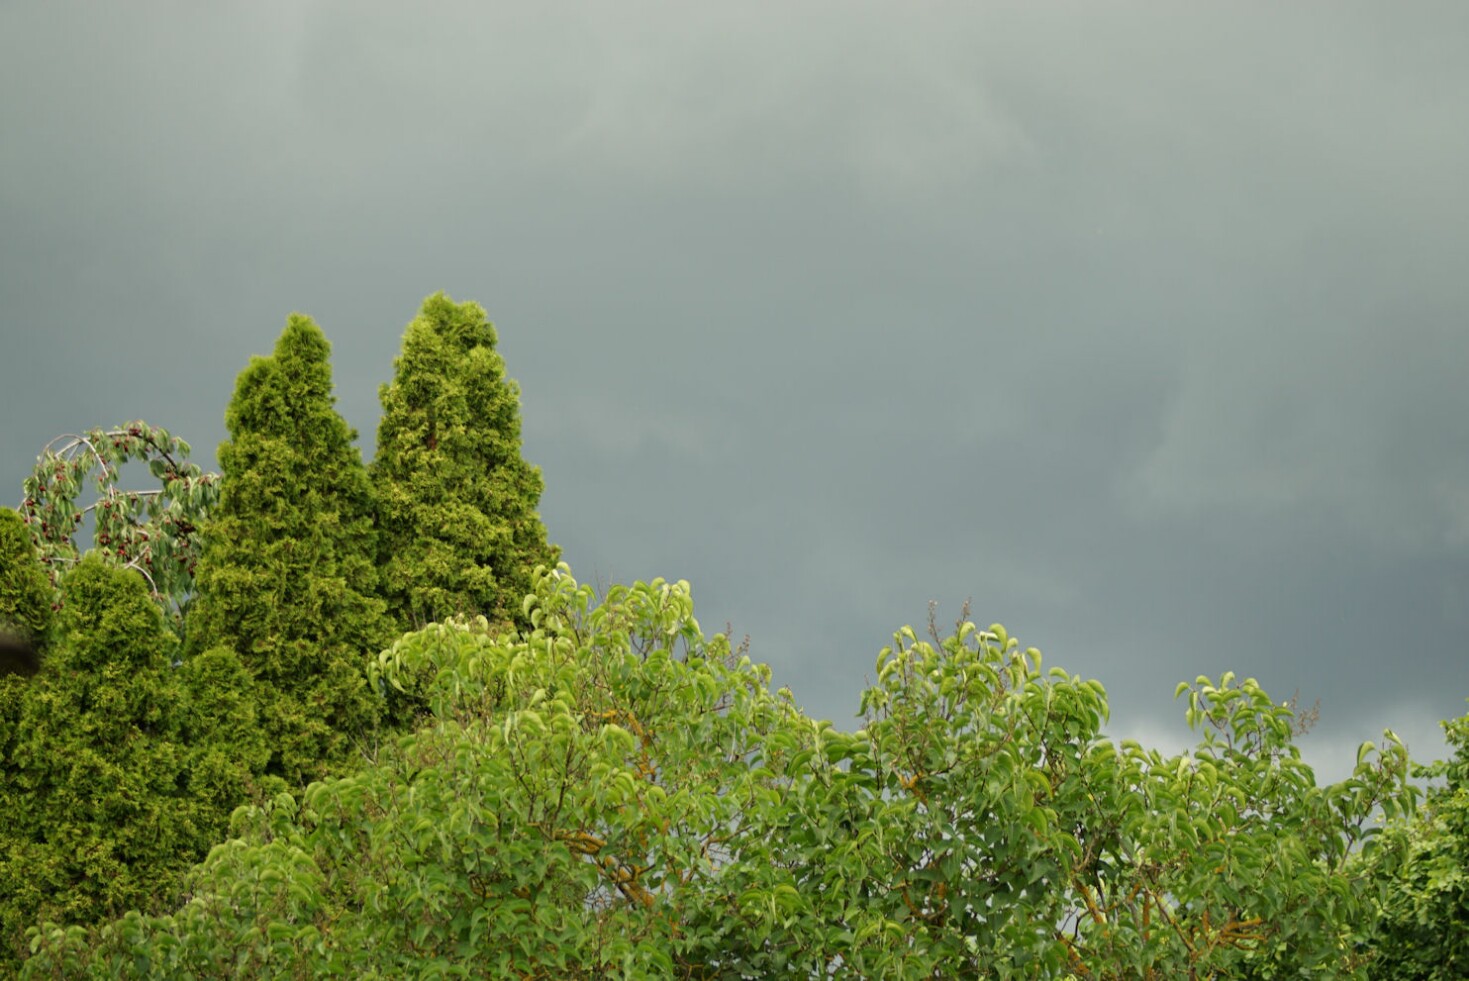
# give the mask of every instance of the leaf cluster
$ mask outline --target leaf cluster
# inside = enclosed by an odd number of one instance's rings
[[[1367,945],[1376,953],[1371,969],[1371,978],[1447,981],[1469,975],[1469,714],[1443,723],[1452,755],[1448,760],[1418,768],[1418,775],[1432,781],[1424,808],[1410,819],[1389,824],[1375,852],[1361,857],[1361,865],[1374,882],[1376,914]]]
[[[198,532],[218,498],[220,478],[187,461],[190,445],[167,431],[136,420],[108,430],[99,428],[55,438],[44,448],[31,475],[24,480],[21,512],[36,542],[54,588],[59,585],[60,576],[80,561],[82,553],[75,538],[88,514],[94,518],[94,550],[106,560],[138,571],[148,582],[153,597],[168,611],[175,630],[182,628],[183,607],[194,590],[194,580],[201,544]],[[132,461],[143,461],[160,486],[152,490],[123,490],[117,486],[123,466]],[[91,504],[78,504],[89,475],[95,484],[96,498]]]

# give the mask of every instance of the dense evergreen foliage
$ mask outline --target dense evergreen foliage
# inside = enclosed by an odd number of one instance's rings
[[[373,496],[353,431],[335,410],[328,340],[308,317],[292,314],[271,356],[255,358],[240,375],[226,415],[229,439],[218,448],[223,481],[220,501],[204,531],[205,546],[197,576],[199,593],[186,625],[191,657],[218,648],[237,652],[258,686],[260,722],[272,751],[268,771],[295,784],[319,775],[350,757],[354,744],[374,728],[380,708],[366,681],[367,661],[390,642],[395,631],[378,596]]]
[[[0,676],[13,672],[31,673],[37,665],[41,650],[45,645],[52,616],[53,592],[49,579],[38,558],[32,538],[19,514],[7,508],[0,508],[0,642],[6,643],[10,652],[0,663]]]
[[[15,679],[2,692],[8,703],[0,739],[4,752],[0,790],[0,932],[8,953],[19,952],[24,930],[41,919],[80,923],[119,915],[130,908],[152,909],[171,897],[181,874],[204,855],[225,829],[228,812],[218,804],[222,796],[236,803],[246,795],[245,775],[235,763],[220,768],[212,759],[249,760],[253,741],[247,737],[223,747],[216,742],[225,735],[208,705],[189,706],[190,690],[174,667],[178,644],[141,576],[90,556],[63,579],[63,604],[53,642],[40,672],[26,683]]]
[[[494,621],[516,617],[536,566],[554,566],[559,552],[550,545],[536,510],[542,490],[540,471],[522,460],[518,386],[506,377],[495,330],[478,303],[456,304],[442,293],[429,297],[406,330],[393,381],[379,390],[383,408],[372,471],[379,502],[385,592],[393,613],[406,624],[421,625],[455,614],[484,615]]]

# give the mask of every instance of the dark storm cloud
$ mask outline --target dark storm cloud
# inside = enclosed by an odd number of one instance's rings
[[[937,599],[945,623],[966,597],[1062,665],[1109,685],[1118,729],[1181,741],[1172,684],[1229,667],[1324,704],[1311,754],[1339,771],[1344,748],[1390,724],[1421,741],[1469,694],[1463,644],[1469,588],[1469,288],[1459,268],[1469,242],[1466,23],[1460,5],[1296,4],[1257,10],[1160,4],[434,5],[291,3],[206,12],[192,6],[0,5],[0,315],[7,347],[4,475],[13,488],[44,440],[63,430],[140,415],[187,435],[207,461],[234,375],[297,308],[316,316],[334,342],[340,406],[371,448],[378,385],[420,297],[438,287],[487,305],[524,398],[527,455],[545,469],[547,524],[582,578],[688,577],[707,628],[731,621],[815,713],[847,720],[879,646]]]

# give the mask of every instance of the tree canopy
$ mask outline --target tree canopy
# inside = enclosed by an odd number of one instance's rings
[[[132,914],[106,927],[41,932],[28,970],[82,976],[303,976],[322,971],[365,976],[605,977],[970,976],[1109,978],[1361,976],[1368,879],[1347,859],[1376,809],[1406,802],[1406,753],[1394,740],[1366,754],[1348,782],[1319,788],[1293,746],[1289,713],[1249,681],[1205,680],[1184,688],[1201,743],[1172,759],[1101,735],[1108,708],[1101,684],[1049,669],[1000,629],[961,622],[950,636],[923,641],[905,627],[878,661],[878,682],[863,696],[867,724],[852,733],[806,717],[763,669],[699,629],[685,582],[614,587],[600,604],[564,570],[543,576],[526,606],[527,630],[496,629],[483,619],[429,625],[384,651],[375,670],[388,685],[418,688],[432,717],[359,771],[237,813],[235,835],[192,874],[190,901],[167,916]]]

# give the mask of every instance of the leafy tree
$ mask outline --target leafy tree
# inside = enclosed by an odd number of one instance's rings
[[[1419,981],[1448,981],[1469,976],[1469,714],[1443,723],[1453,756],[1420,769],[1420,775],[1440,782],[1431,786],[1425,807],[1415,820],[1390,826],[1379,848],[1364,863],[1381,884],[1382,897],[1369,944],[1375,956],[1370,973],[1373,978]]]
[[[12,673],[33,674],[39,663],[39,651],[45,644],[52,616],[53,596],[52,589],[22,518],[10,509],[0,508],[0,642],[6,643],[7,655],[0,663],[0,676]]]
[[[226,417],[230,438],[218,448],[223,484],[221,499],[204,531],[205,545],[198,572],[199,594],[186,625],[191,657],[219,648],[237,652],[258,687],[261,724],[272,750],[267,772],[297,784],[317,776],[349,756],[353,740],[375,725],[379,706],[365,679],[368,661],[390,641],[394,630],[378,597],[372,491],[351,429],[335,411],[328,341],[310,318],[294,313],[269,357],[256,357],[240,375]]]
[[[31,976],[415,976],[944,977],[1088,978],[1363,977],[1359,947],[1366,882],[1346,858],[1377,810],[1410,802],[1401,743],[1367,751],[1350,781],[1319,788],[1291,745],[1290,715],[1249,681],[1187,684],[1189,722],[1205,730],[1198,748],[1173,758],[1101,737],[1107,706],[1101,684],[1042,667],[1039,652],[1022,649],[997,625],[983,631],[968,621],[930,644],[905,627],[879,659],[877,683],[864,695],[865,727],[850,733],[805,717],[761,669],[697,627],[686,583],[615,587],[597,604],[563,572],[541,576],[518,631],[483,621],[434,624],[402,639],[378,660],[379,677],[422,695],[432,722],[383,751],[372,766],[238,815],[238,839],[215,850],[191,879],[192,900],[168,916],[133,914],[100,929],[37,930]]]
[[[1290,742],[1289,709],[1273,704],[1254,682],[1200,679],[1190,693],[1189,722],[1206,730],[1195,751],[1169,759],[1129,741],[1116,746],[1100,735],[1108,711],[1101,684],[1042,667],[1039,651],[1021,649],[998,624],[985,631],[964,621],[949,638],[923,641],[906,627],[879,659],[877,684],[864,695],[865,727],[852,735],[823,731],[820,746],[795,758],[815,774],[794,784],[781,807],[759,812],[722,884],[735,901],[703,907],[708,918],[695,933],[711,937],[722,964],[748,976],[825,974],[837,964],[859,976],[1145,978],[1361,976],[1352,941],[1361,918],[1363,881],[1344,866],[1373,809],[1402,799],[1407,755],[1393,739],[1345,784],[1320,789]]]
[[[55,438],[41,451],[32,475],[25,480],[21,510],[54,585],[82,556],[74,536],[88,513],[95,517],[94,547],[106,561],[139,571],[147,580],[156,601],[165,608],[175,629],[181,629],[184,607],[194,591],[194,575],[199,553],[198,529],[218,498],[218,475],[206,473],[187,461],[189,444],[161,429],[136,420],[107,431],[99,428]],[[117,485],[122,467],[132,461],[144,461],[161,486],[152,490],[120,490]],[[98,497],[89,505],[78,507],[78,497],[89,473],[94,479]]]
[[[1389,730],[1381,744],[1363,743],[1351,778],[1321,787],[1291,741],[1295,732],[1289,703],[1274,703],[1252,678],[1237,684],[1229,671],[1216,682],[1202,676],[1177,690],[1188,697],[1187,722],[1203,736],[1193,751],[1171,759],[1127,742],[1116,751],[1116,770],[1082,781],[1092,813],[1088,826],[1103,830],[1110,843],[1087,853],[1073,872],[1073,938],[1065,945],[1078,977],[1213,978],[1362,977],[1366,960],[1358,953],[1369,909],[1370,882],[1350,860],[1356,848],[1373,849],[1380,822],[1412,811],[1416,792],[1407,782],[1410,765],[1404,744]],[[1098,745],[1090,760],[1108,751]]]
[[[169,898],[181,874],[202,858],[229,814],[200,795],[193,779],[195,757],[180,726],[188,698],[175,667],[177,642],[141,576],[90,556],[63,578],[63,608],[58,617],[56,638],[37,676],[6,694],[16,699],[12,728],[0,738],[5,753],[0,763],[0,936],[10,957],[22,951],[23,931],[41,918],[70,924],[117,916],[131,908],[153,909]],[[252,745],[245,739],[232,749],[248,758]],[[202,736],[211,736],[214,726],[200,726]]]
[[[484,615],[495,621],[518,615],[521,598],[528,593],[534,568],[555,565],[559,551],[549,544],[536,510],[543,486],[539,470],[522,460],[518,386],[505,376],[504,359],[496,352],[497,336],[482,307],[474,303],[457,304],[441,292],[426,299],[418,316],[407,326],[393,381],[379,389],[383,409],[371,471],[379,500],[385,595],[399,621],[420,625],[455,614]]]

